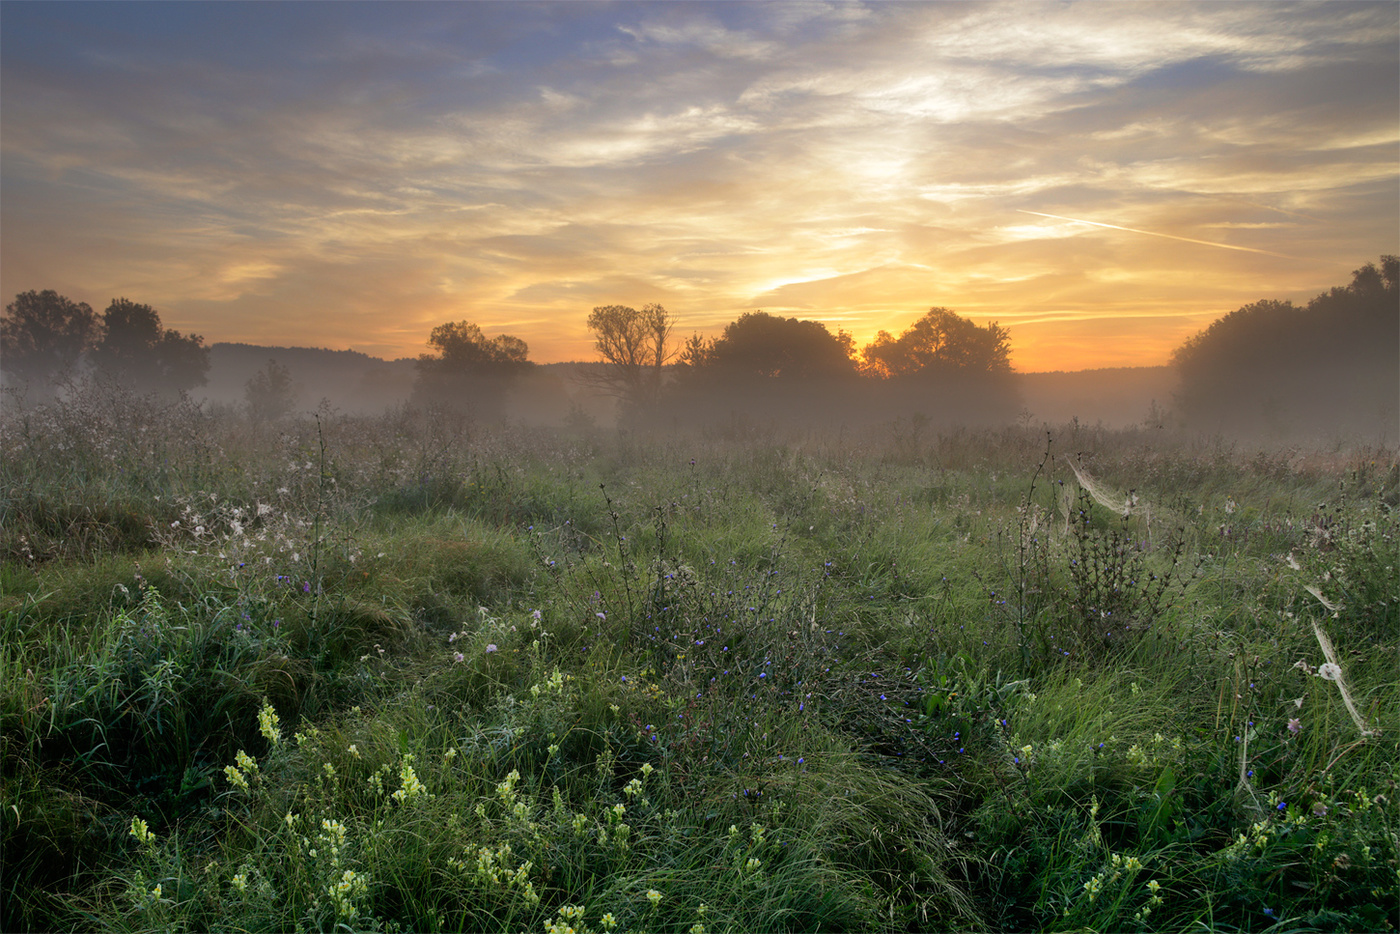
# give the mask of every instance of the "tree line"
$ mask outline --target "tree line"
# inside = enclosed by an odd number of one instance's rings
[[[635,423],[665,418],[693,420],[705,413],[740,408],[749,415],[793,415],[798,409],[821,410],[829,416],[837,399],[873,401],[861,386],[885,382],[928,404],[930,393],[977,385],[985,400],[1000,396],[1010,403],[1010,334],[995,322],[981,327],[944,308],[933,308],[897,337],[883,331],[858,353],[852,335],[817,322],[753,311],[728,324],[718,337],[677,338],[675,317],[657,303],[637,308],[620,305],[595,306],[587,320],[598,362],[581,373],[583,381],[620,402],[624,416]],[[434,351],[418,358],[417,401],[493,411],[512,380],[524,374],[530,366],[526,343],[508,334],[489,339],[473,323],[462,321],[436,328],[429,342]]]
[[[967,422],[1012,417],[1020,406],[1011,377],[1009,331],[995,322],[980,326],[946,308],[934,307],[896,336],[884,330],[859,350],[851,334],[819,322],[752,311],[729,323],[717,337],[678,337],[676,318],[658,303],[637,308],[621,305],[596,306],[586,320],[597,357],[581,374],[594,390],[617,399],[626,418],[638,423],[667,419],[695,421],[731,412],[782,418],[818,413],[827,418],[948,413]],[[1261,300],[1227,314],[1180,345],[1171,356],[1182,387],[1176,397],[1177,414],[1186,426],[1232,430],[1289,427],[1366,427],[1395,424],[1400,397],[1400,260],[1389,255],[1353,271],[1351,284],[1330,289],[1300,307],[1287,301]],[[102,314],[49,290],[20,293],[0,317],[0,362],[7,384],[27,384],[41,397],[53,394],[55,384],[85,368],[137,391],[183,392],[205,384],[211,358],[202,337],[164,328],[155,309],[119,297]],[[533,367],[526,342],[509,334],[488,337],[471,321],[457,321],[434,327],[417,362],[413,403],[451,407],[487,420],[503,417],[507,392]],[[291,408],[292,380],[287,369],[270,360],[245,386],[249,411],[258,420],[277,419]]]
[[[1242,307],[1218,319],[1177,348],[1171,361],[1181,379],[1176,405],[1185,423],[1199,428],[1232,431],[1300,432],[1396,429],[1400,405],[1400,258],[1385,254],[1378,265],[1369,262],[1353,272],[1351,282],[1319,294],[1300,307],[1289,301],[1263,300]]]
[[[186,335],[163,326],[158,313],[150,306],[122,298],[114,299],[100,316],[86,303],[75,302],[51,290],[22,292],[6,308],[0,323],[0,362],[7,382],[25,384],[42,396],[53,392],[55,382],[76,374],[81,361],[86,361],[92,369],[124,386],[139,391],[185,391],[205,384],[209,367],[209,351],[200,335]]]

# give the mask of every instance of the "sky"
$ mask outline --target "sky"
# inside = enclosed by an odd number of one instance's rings
[[[390,358],[422,354],[432,327],[460,319],[525,339],[536,362],[594,358],[585,318],[595,305],[661,303],[677,318],[677,333],[714,335],[746,310],[815,319],[867,343],[882,329],[897,335],[932,306],[1009,328],[1015,369],[1037,371],[1165,364],[1180,342],[1229,311],[1264,298],[1304,301],[1400,246],[1400,3],[950,3],[32,3],[9,0],[0,5],[0,295],[50,288],[101,311],[116,296],[154,305],[166,325],[214,341],[351,349]]]

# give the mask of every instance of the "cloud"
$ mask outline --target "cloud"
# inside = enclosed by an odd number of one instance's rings
[[[1019,364],[1092,344],[1054,336],[1072,320],[1133,335],[1099,344],[1102,365],[1164,358],[1185,329],[1260,297],[1302,297],[1339,282],[1362,261],[1397,249],[1400,203],[1394,184],[1400,136],[1396,8],[1377,4],[806,4],[317,6],[189,5],[162,9],[118,3],[78,11],[61,5],[8,8],[0,40],[1,278],[5,292],[54,287],[98,304],[117,294],[152,302],[181,326],[216,338],[288,343],[287,331],[396,355],[417,353],[432,325],[469,316],[485,328],[518,327],[537,355],[588,356],[583,320],[594,303],[662,301],[683,315],[682,327],[716,328],[752,306],[814,316],[869,336],[940,304],[979,319],[1026,320],[1014,334]]]

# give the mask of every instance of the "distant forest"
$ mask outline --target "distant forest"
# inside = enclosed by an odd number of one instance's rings
[[[18,295],[0,319],[0,362],[8,397],[34,403],[53,399],[76,380],[98,380],[122,391],[179,394],[209,385],[211,368],[218,375],[209,397],[237,402],[255,422],[272,422],[326,398],[361,411],[401,401],[483,421],[498,421],[528,410],[551,422],[605,419],[613,405],[621,423],[636,427],[710,423],[729,419],[844,422],[909,418],[937,424],[989,424],[1029,416],[1025,389],[1036,381],[1010,371],[1010,333],[994,322],[981,327],[946,308],[934,307],[897,336],[883,331],[861,349],[845,331],[832,332],[820,322],[753,311],[729,323],[717,337],[678,336],[674,317],[661,306],[598,306],[586,319],[597,357],[590,363],[541,367],[530,361],[528,344],[513,335],[486,336],[472,321],[445,322],[427,335],[427,351],[414,360],[385,361],[355,352],[205,343],[202,337],[164,328],[155,309],[122,298],[100,314],[51,290]],[[1286,301],[1263,300],[1229,313],[1183,343],[1171,357],[1176,390],[1156,398],[1144,419],[1200,430],[1272,436],[1343,431],[1395,433],[1400,406],[1400,260],[1387,255],[1354,271],[1351,282],[1318,295],[1301,307]]]

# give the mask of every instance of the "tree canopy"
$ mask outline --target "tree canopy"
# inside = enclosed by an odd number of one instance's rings
[[[1010,372],[1008,331],[993,322],[981,327],[945,308],[935,307],[916,321],[896,339],[882,329],[873,342],[862,350],[867,371],[879,377],[890,378],[930,375]]]
[[[799,379],[835,378],[854,375],[856,370],[853,358],[854,340],[843,331],[833,335],[821,322],[775,316],[762,311],[753,311],[745,314],[726,326],[720,337],[707,344],[702,341],[687,344],[686,360],[692,367],[722,372],[728,376]]]
[[[586,325],[595,337],[595,348],[605,365],[596,382],[607,392],[634,405],[641,405],[655,398],[660,388],[664,366],[674,360],[677,352],[671,339],[675,319],[659,304],[651,303],[638,310],[628,306],[610,305],[594,307]]]
[[[75,368],[84,352],[90,348],[97,334],[98,319],[89,305],[73,301],[52,290],[22,292],[6,308],[0,323],[0,361],[7,381],[32,383],[37,387],[46,387],[56,377]]]
[[[1353,272],[1351,284],[1318,295],[1301,308],[1288,301],[1264,300],[1241,307],[1219,319],[1178,347],[1171,358],[1182,382],[1177,404],[1187,421],[1201,427],[1289,429],[1374,426],[1378,417],[1394,422],[1400,384],[1400,261],[1394,256],[1383,256],[1379,267],[1370,262]]]
[[[275,422],[289,414],[295,405],[296,393],[290,370],[273,359],[269,359],[264,367],[245,383],[245,401],[250,418],[256,424]]]
[[[210,364],[209,350],[199,335],[182,335],[179,331],[163,327],[159,314],[150,306],[119,298],[112,301],[101,317],[98,338],[90,354],[92,362],[97,369],[126,387],[139,391],[183,392],[205,384]]]
[[[420,355],[416,363],[418,374],[413,394],[416,402],[444,404],[458,409],[497,418],[503,411],[504,394],[511,381],[531,367],[526,342],[510,334],[488,339],[475,323],[463,320],[439,325],[432,330],[427,343],[436,352]]]

